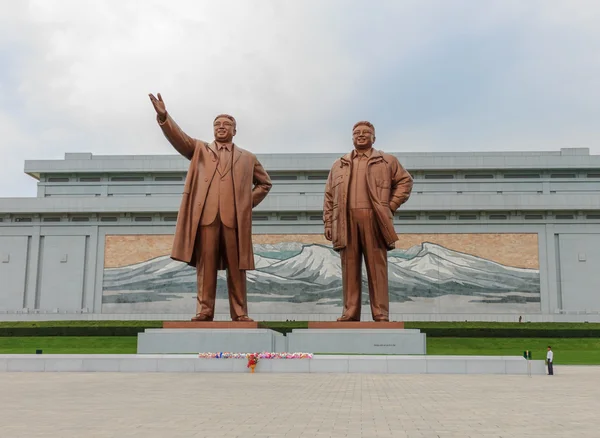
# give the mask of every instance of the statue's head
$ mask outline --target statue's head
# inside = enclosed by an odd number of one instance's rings
[[[216,117],[213,122],[214,134],[215,140],[225,143],[227,142],[231,142],[233,138],[236,134],[236,121],[234,117],[230,115],[226,114],[221,114]]]
[[[376,138],[375,135],[375,129],[372,123],[365,121],[358,121],[353,127],[352,135],[354,147],[358,149],[369,149],[374,143]]]

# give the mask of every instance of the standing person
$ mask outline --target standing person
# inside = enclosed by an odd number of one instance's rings
[[[214,317],[217,279],[217,270],[227,270],[227,282],[231,317],[233,321],[253,321],[248,315],[246,285],[246,270],[255,270],[252,240],[252,209],[266,197],[272,186],[269,176],[255,156],[234,144],[233,139],[236,133],[236,120],[228,114],[218,115],[213,121],[214,141],[210,143],[192,138],[183,132],[167,112],[165,104],[160,94],[156,97],[150,93],[150,99],[157,114],[157,121],[167,139],[179,153],[191,161],[187,175],[177,222],[171,258],[187,263],[197,269],[197,309],[192,321],[212,321]]]
[[[375,138],[375,128],[369,121],[360,121],[354,125],[352,133],[354,150],[335,161],[330,171],[325,190],[324,213],[323,219],[326,239],[332,242],[334,250],[340,252],[342,267],[343,293],[343,314],[337,321],[359,321],[361,316],[361,307],[362,259],[364,255],[367,270],[369,294],[372,317],[374,321],[389,321],[388,263],[387,251],[393,249],[398,238],[393,226],[393,213],[410,198],[414,180],[395,157],[372,148]]]
[[[550,345],[547,348],[547,356],[546,360],[548,368],[548,375],[553,375],[553,352]]]

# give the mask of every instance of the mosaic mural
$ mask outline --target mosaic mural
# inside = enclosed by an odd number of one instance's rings
[[[537,234],[403,234],[395,250],[389,252],[389,267],[390,311],[406,313],[475,313],[540,312],[540,284]],[[256,270],[246,272],[250,313],[287,314],[339,313],[341,308],[342,286],[340,259],[321,235],[254,235],[254,246]],[[196,284],[195,269],[169,258],[172,235],[106,235],[103,286],[103,313],[163,313],[167,314],[194,313]],[[225,271],[218,274],[217,313],[228,314]],[[363,268],[363,302],[368,303],[367,278]]]

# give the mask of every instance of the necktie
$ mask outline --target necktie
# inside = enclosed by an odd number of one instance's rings
[[[225,146],[220,147],[219,160],[219,169],[222,174],[225,171],[228,157],[228,151]]]

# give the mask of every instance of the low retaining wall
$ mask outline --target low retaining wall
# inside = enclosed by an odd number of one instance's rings
[[[409,374],[484,374],[541,375],[545,374],[544,361],[526,361],[523,357],[511,356],[387,356],[318,355],[310,359],[260,359],[255,372],[290,373],[364,373]],[[209,372],[227,373],[234,372],[248,372],[246,359],[202,359],[195,355],[45,355],[18,355],[0,355],[0,372],[130,372],[134,373],[153,372],[170,372],[174,373]]]

